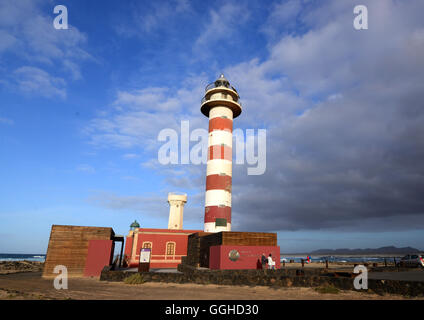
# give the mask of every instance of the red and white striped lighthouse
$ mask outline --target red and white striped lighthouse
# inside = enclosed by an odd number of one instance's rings
[[[204,231],[209,232],[231,231],[231,205],[232,171],[232,141],[233,119],[240,115],[242,110],[239,100],[239,96],[235,88],[231,86],[228,80],[222,75],[214,82],[208,85],[205,90],[205,95],[202,100],[201,111],[205,116],[209,118],[209,129],[208,152],[206,185],[205,206]]]

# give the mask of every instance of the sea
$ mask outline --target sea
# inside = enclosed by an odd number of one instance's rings
[[[401,258],[401,256],[346,256],[342,255],[338,256],[315,256],[310,256],[312,262],[320,262],[324,263],[327,259],[330,262],[353,263],[382,263],[386,260],[388,262],[393,262],[394,260],[399,261]],[[285,261],[288,262],[292,260],[295,262],[300,263],[302,259],[306,261],[307,255],[302,256],[298,255],[294,256],[285,256],[281,253],[280,260],[281,262]]]
[[[24,260],[29,261],[35,261],[44,262],[45,260],[45,254],[8,254],[0,253],[0,261],[20,261]]]

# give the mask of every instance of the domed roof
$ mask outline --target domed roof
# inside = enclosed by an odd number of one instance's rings
[[[221,74],[220,76],[215,82],[216,87],[221,86],[229,87],[229,81],[225,78],[224,74]]]
[[[130,228],[140,228],[140,227],[139,223],[135,220],[130,226]]]
[[[229,81],[225,78],[224,74],[221,74],[219,78],[216,80],[220,80],[228,82]]]

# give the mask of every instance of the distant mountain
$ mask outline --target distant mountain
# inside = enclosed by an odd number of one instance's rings
[[[398,255],[414,253],[419,253],[423,251],[415,248],[409,247],[398,248],[394,246],[385,246],[387,247],[374,248],[374,249],[370,248],[362,249],[350,249],[346,248],[336,249],[321,249],[310,252],[309,254],[314,255],[361,255],[384,254],[394,254]]]

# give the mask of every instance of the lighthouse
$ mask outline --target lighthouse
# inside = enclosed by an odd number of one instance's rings
[[[183,193],[181,193],[181,194],[172,192],[168,194],[168,202],[170,206],[169,216],[168,229],[172,229],[179,230],[183,229],[183,214],[184,206],[187,201],[187,194]]]
[[[201,103],[201,111],[209,120],[208,156],[207,162],[205,205],[204,228],[204,232],[210,232],[231,231],[231,203],[232,181],[232,140],[233,120],[240,115],[242,110],[237,90],[233,87],[222,73],[219,78],[214,82],[206,86],[205,93]]]

